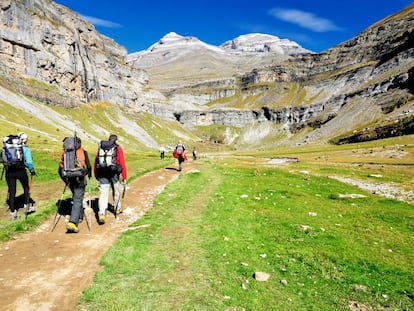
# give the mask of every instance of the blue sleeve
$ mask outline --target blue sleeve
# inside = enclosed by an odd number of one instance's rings
[[[33,164],[31,152],[29,148],[30,147],[24,146],[23,149],[23,151],[25,162],[26,167],[30,170],[34,169],[33,168]]]

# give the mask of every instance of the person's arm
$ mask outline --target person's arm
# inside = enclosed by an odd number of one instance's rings
[[[99,151],[98,151],[95,156],[93,168],[94,174],[96,179],[97,175],[97,169],[98,155]]]
[[[25,164],[28,169],[31,173],[32,176],[36,174],[33,166],[33,162],[31,152],[29,147],[28,146],[24,146],[23,149],[23,153]]]
[[[127,171],[125,162],[124,153],[122,147],[118,145],[117,150],[117,163],[122,167],[122,171],[121,173],[122,177],[122,181],[125,183],[126,183],[127,177]]]
[[[88,153],[85,149],[84,151],[85,157],[85,163],[87,171],[88,177],[91,178],[92,176],[92,170],[89,158]]]

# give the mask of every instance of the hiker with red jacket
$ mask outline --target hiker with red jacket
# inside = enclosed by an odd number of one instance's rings
[[[119,184],[121,180],[124,188],[124,190],[126,186],[127,172],[123,150],[121,146],[117,144],[118,135],[112,134],[109,137],[108,141],[101,141],[99,144],[98,150],[95,157],[94,166],[94,172],[99,184],[99,199],[98,204],[99,208],[98,217],[98,223],[101,225],[105,223],[106,215],[106,211],[108,207],[109,185],[112,189],[112,195],[115,215],[122,212],[120,197]]]
[[[173,154],[174,158],[177,158],[178,162],[178,167],[179,165],[178,171],[182,171],[182,166],[185,160],[186,162],[187,158],[185,151],[186,149],[185,147],[180,140],[175,147]]]

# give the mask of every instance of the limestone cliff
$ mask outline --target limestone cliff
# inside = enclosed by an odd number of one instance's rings
[[[0,51],[1,75],[23,93],[31,96],[41,101],[57,104],[72,105],[76,102],[88,102],[92,100],[114,102],[124,106],[134,106],[140,97],[139,95],[146,82],[146,76],[144,72],[133,68],[125,64],[126,56],[126,49],[109,38],[102,35],[95,30],[94,26],[69,9],[49,0],[0,0]],[[33,81],[42,82],[47,91],[33,90]]]

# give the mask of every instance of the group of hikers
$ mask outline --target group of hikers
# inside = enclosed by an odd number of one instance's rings
[[[2,153],[3,168],[2,177],[5,172],[8,189],[7,205],[9,206],[10,220],[14,221],[19,218],[18,209],[22,206],[26,216],[35,212],[34,202],[30,197],[30,190],[33,176],[36,176],[31,151],[28,145],[28,134],[21,132],[16,135],[9,135],[4,138]],[[71,190],[72,196],[70,217],[66,226],[67,233],[79,233],[78,225],[83,217],[83,203],[86,186],[92,175],[92,168],[88,153],[82,146],[81,140],[76,134],[72,137],[64,137],[58,169],[58,174],[65,184],[64,193],[67,187]],[[125,191],[127,176],[127,171],[123,148],[117,143],[118,137],[112,133],[107,140],[101,140],[98,145],[98,149],[95,155],[93,167],[94,176],[99,181],[99,192],[97,221],[101,225],[105,224],[110,186],[114,203],[113,210],[116,215],[122,212],[119,187],[121,181]],[[173,157],[178,160],[178,171],[182,170],[184,161],[187,161],[186,148],[180,140],[173,150]],[[17,180],[21,183],[23,190],[23,204],[17,202],[16,194]],[[197,149],[193,147],[193,160],[197,159]],[[161,158],[164,158],[165,149],[162,149]],[[30,173],[30,182],[28,176],[27,169]]]
[[[27,134],[21,132],[17,135],[10,135],[4,138],[2,154],[3,169],[8,187],[8,194],[7,203],[9,207],[10,219],[15,220],[19,218],[18,210],[20,206],[16,200],[16,191],[17,179],[21,183],[23,190],[23,207],[25,215],[36,212],[30,196],[30,192],[32,177],[36,175],[31,152],[27,144],[28,140]],[[126,188],[127,172],[123,149],[117,142],[118,136],[112,133],[108,139],[100,141],[95,157],[93,167],[94,176],[99,181],[98,220],[99,225],[104,225],[108,206],[109,187],[111,187],[114,204],[114,213],[118,214],[122,212],[119,187],[120,181]],[[80,137],[75,136],[64,138],[58,169],[58,173],[65,184],[72,192],[72,205],[69,220],[66,227],[67,233],[79,233],[78,225],[83,216],[83,202],[85,190],[88,183],[87,178],[92,178],[92,168],[87,151],[82,146]],[[26,170],[30,171],[30,183]]]

